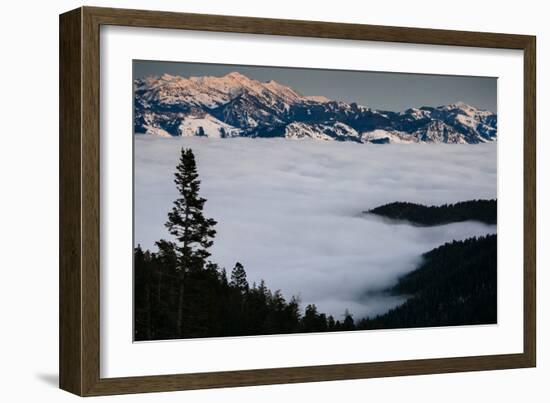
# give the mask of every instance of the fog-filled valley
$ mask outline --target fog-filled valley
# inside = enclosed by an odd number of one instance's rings
[[[251,284],[264,279],[271,290],[280,289],[285,297],[299,296],[303,306],[313,303],[322,311],[340,319],[346,309],[356,318],[382,313],[404,301],[403,297],[386,295],[380,291],[395,285],[398,277],[416,269],[423,253],[447,242],[496,232],[496,226],[471,221],[428,227],[415,226],[362,213],[383,204],[399,201],[436,205],[474,199],[496,199],[497,144],[456,145],[438,144],[379,145],[301,140],[235,138],[227,139],[192,137],[163,138],[135,135],[134,195],[135,199],[134,243],[154,251],[154,242],[161,238],[171,239],[164,225],[168,211],[177,195],[172,177],[182,148],[191,148],[196,156],[202,196],[206,198],[204,214],[218,221],[211,260],[230,270],[237,261],[243,264]]]

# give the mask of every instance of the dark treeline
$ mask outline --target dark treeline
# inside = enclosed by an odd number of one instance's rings
[[[237,262],[230,273],[209,259],[209,250],[216,234],[214,219],[205,217],[203,211],[206,200],[199,195],[200,185],[194,155],[190,149],[182,149],[180,160],[175,172],[175,182],[179,195],[168,215],[166,226],[174,241],[160,240],[156,242],[157,251],[143,250],[139,245],[134,251],[134,337],[136,341],[189,338],[341,331],[385,328],[491,323],[496,322],[496,235],[446,244],[425,254],[423,264],[416,270],[401,278],[391,292],[411,296],[406,303],[381,316],[355,321],[347,311],[339,319],[317,311],[316,305],[308,305],[302,310],[298,298],[285,299],[280,290],[271,291],[264,282],[249,284],[244,266]]]
[[[491,200],[473,200],[460,202],[453,204],[446,204],[439,206],[428,206],[406,202],[397,202],[391,203],[371,209],[366,212],[394,219],[405,220],[415,224],[428,226],[445,224],[470,220],[478,221],[488,224],[496,224],[497,218],[497,201],[493,199]]]
[[[241,264],[237,263],[228,277],[225,270],[212,263],[188,270],[183,280],[177,269],[176,255],[172,244],[163,244],[158,253],[145,252],[139,247],[135,249],[135,340],[148,340],[276,334],[349,330],[354,330],[353,319],[349,314],[341,321],[317,311],[316,305],[307,305],[304,314],[300,313],[300,302],[296,297],[286,301],[280,291],[270,291],[262,280],[259,284],[248,285],[244,268]],[[180,282],[183,282],[182,311],[181,326],[178,326],[178,310],[180,299]]]
[[[358,328],[374,329],[463,325],[486,324],[495,324],[497,319],[497,235],[486,235],[488,236],[447,243],[423,255],[424,261],[416,270],[402,277],[391,290],[395,294],[412,296],[405,303],[380,316],[370,319],[363,320],[358,323]]]

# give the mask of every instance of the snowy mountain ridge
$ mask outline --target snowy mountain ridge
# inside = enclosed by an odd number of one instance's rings
[[[322,96],[306,96],[289,87],[275,81],[259,82],[236,71],[222,76],[183,77],[168,74],[134,80],[134,132],[158,136],[254,137],[278,137],[292,139],[308,138],[329,141],[349,141],[359,143],[456,143],[473,144],[495,141],[497,137],[497,115],[460,102],[436,107],[411,108],[401,112],[379,111],[357,104],[331,100]]]

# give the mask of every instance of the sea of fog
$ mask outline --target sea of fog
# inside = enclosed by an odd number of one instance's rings
[[[479,198],[497,198],[497,144],[467,145],[371,145],[310,140],[259,139],[159,138],[136,135],[135,140],[135,243],[152,250],[158,238],[171,239],[164,226],[167,213],[177,195],[173,175],[182,147],[191,147],[195,153],[201,182],[201,195],[206,198],[205,214],[217,220],[217,231],[211,259],[230,270],[238,260],[245,266],[250,284],[264,279],[271,290],[280,289],[286,297],[299,296],[303,306],[314,302],[320,310],[341,319],[346,309],[357,318],[384,312],[402,302],[402,298],[384,295],[380,291],[394,284],[399,276],[417,267],[423,253],[447,241],[496,232],[496,227],[475,222],[466,222],[434,227],[420,227],[391,221],[360,213],[365,210],[394,201],[408,201],[432,205]]]

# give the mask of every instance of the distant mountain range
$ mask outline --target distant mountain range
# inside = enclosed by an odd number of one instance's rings
[[[292,139],[309,138],[328,141],[349,141],[359,143],[435,143],[474,144],[495,141],[497,137],[497,115],[489,111],[481,110],[461,102],[443,106],[414,108],[399,112],[375,110],[355,103],[347,103],[318,96],[304,96],[293,89],[274,81],[262,82],[251,79],[237,72],[233,72],[221,77],[205,76],[187,78],[165,74],[161,76],[138,79],[134,80],[134,132],[158,136],[257,137],[276,137]]]

